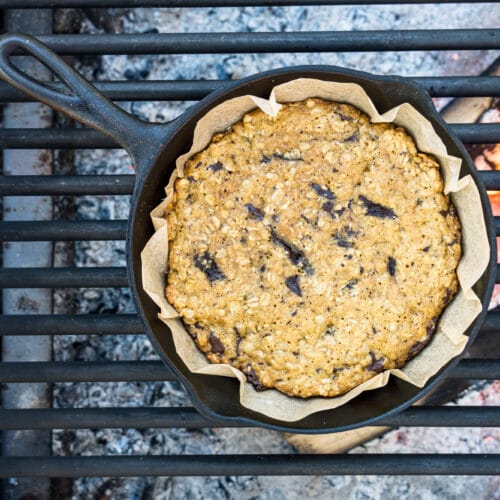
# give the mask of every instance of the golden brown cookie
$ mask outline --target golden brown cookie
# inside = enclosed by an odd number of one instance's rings
[[[459,222],[449,198],[444,193],[438,164],[432,156],[418,152],[411,137],[402,129],[390,124],[371,124],[367,117],[353,106],[309,98],[303,102],[285,104],[274,119],[260,110],[249,113],[228,131],[215,136],[209,146],[186,163],[184,176],[175,182],[175,194],[166,214],[169,231],[169,268],[166,295],[179,314],[199,347],[212,363],[227,363],[242,370],[257,389],[274,388],[290,396],[339,396],[384,370],[401,366],[429,342],[441,312],[457,291],[456,268],[461,254]]]

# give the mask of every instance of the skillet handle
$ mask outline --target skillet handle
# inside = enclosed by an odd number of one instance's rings
[[[84,124],[94,128],[111,137],[131,155],[136,168],[147,163],[156,156],[166,137],[166,125],[144,122],[129,114],[113,103],[54,52],[30,35],[13,33],[0,36],[0,77],[19,90]],[[11,57],[14,52],[23,55],[27,54],[34,57],[49,69],[66,85],[68,92],[64,93],[51,88],[46,83],[36,80],[13,65]]]

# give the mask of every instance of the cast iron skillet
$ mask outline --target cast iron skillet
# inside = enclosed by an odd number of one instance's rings
[[[141,121],[116,106],[54,53],[34,38],[23,34],[10,34],[0,37],[0,77],[30,96],[111,137],[131,155],[136,171],[136,181],[130,214],[127,237],[128,269],[130,285],[147,332],[164,362],[169,366],[187,390],[197,410],[206,416],[239,424],[257,425],[290,432],[315,433],[340,431],[367,425],[373,425],[382,418],[400,411],[425,395],[458,363],[458,357],[451,361],[421,389],[393,377],[385,388],[365,392],[340,408],[313,414],[299,421],[290,423],[272,419],[243,407],[239,402],[237,379],[193,374],[189,371],[176,353],[168,327],[157,318],[158,308],[142,290],[140,253],[153,232],[149,214],[164,196],[164,188],[174,167],[174,160],[190,149],[195,123],[213,107],[230,98],[250,94],[267,98],[275,85],[301,77],[315,78],[332,81],[357,83],[364,88],[380,113],[407,101],[429,119],[447,147],[449,154],[462,158],[461,175],[472,174],[480,192],[491,247],[490,264],[474,289],[483,303],[482,313],[467,330],[470,345],[484,319],[495,280],[496,256],[494,223],[485,189],[474,166],[460,141],[437,114],[427,93],[413,82],[401,77],[382,77],[331,66],[303,66],[273,70],[230,83],[222,90],[214,92],[199,102],[174,121],[167,124],[154,124]],[[26,75],[12,65],[11,56],[14,52],[32,55],[53,71],[68,88],[67,93],[60,93]]]

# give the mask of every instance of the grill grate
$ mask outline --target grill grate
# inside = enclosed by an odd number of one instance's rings
[[[477,455],[445,454],[405,454],[403,461],[397,454],[355,455],[224,455],[57,457],[0,457],[0,477],[42,476],[46,477],[192,475],[295,475],[340,474],[491,475],[500,473],[500,454]],[[369,31],[334,32],[131,34],[121,35],[46,35],[38,37],[60,54],[189,54],[196,53],[381,51],[500,49],[500,30],[454,30]],[[237,425],[206,418],[191,408],[167,408],[0,409],[0,430],[79,428],[188,428],[223,427]],[[174,381],[174,375],[159,361],[74,362],[0,362],[0,383],[128,381]],[[55,335],[83,334],[94,335],[122,335],[143,333],[141,324],[136,314],[103,314],[99,315],[5,315],[0,317],[0,336]],[[134,175],[44,176],[15,176],[0,177],[0,196],[68,195],[131,195],[134,184]],[[0,268],[0,288],[128,287],[126,268]],[[0,241],[124,240],[126,230],[126,220],[0,222]],[[423,406],[410,408],[399,414],[387,417],[379,424],[388,426],[465,427],[500,427],[500,407],[455,407]],[[178,100],[196,100],[225,85],[223,80],[101,82],[96,85],[112,99],[121,101]],[[91,129],[0,129],[0,147],[4,149],[51,148],[115,148],[111,140]],[[414,77],[432,96],[500,96],[500,77],[463,77]],[[219,0],[86,0],[85,7],[198,7],[268,5],[269,1]],[[450,378],[500,380],[500,359],[465,359],[450,374]],[[464,143],[494,143],[500,140],[500,124],[457,124],[452,127]],[[0,0],[1,8],[27,9],[25,16],[33,15],[29,9],[45,7],[81,7],[82,0]],[[495,336],[500,328],[500,312],[490,312],[478,337]],[[30,102],[29,98],[0,82],[0,102]],[[273,5],[323,5],[366,4],[362,1],[275,1]],[[487,189],[500,190],[500,172],[481,172]],[[500,236],[500,217],[496,217],[496,233]],[[500,269],[495,282],[500,283]]]

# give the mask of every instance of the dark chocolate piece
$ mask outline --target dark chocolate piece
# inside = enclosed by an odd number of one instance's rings
[[[243,372],[245,373],[248,382],[252,384],[257,391],[263,391],[269,389],[261,383],[255,371],[252,366],[248,365],[244,368]]]
[[[449,215],[449,210],[440,210],[439,213],[441,215],[444,217],[447,217],[445,216]]]
[[[332,325],[328,325],[325,331],[325,334],[330,335],[335,335],[333,334],[337,331],[336,330]]]
[[[340,117],[341,121],[346,121],[350,122],[354,121],[354,118],[351,117],[343,114],[344,113],[338,112],[334,112]]]
[[[330,200],[335,200],[336,198],[335,194],[332,192],[326,187],[324,187],[319,184],[315,183],[311,183],[310,185],[313,190],[320,196],[324,197]]]
[[[217,354],[222,354],[225,352],[225,348],[220,339],[211,332],[209,337],[209,341],[211,346],[211,349],[212,353]]]
[[[264,273],[266,269],[266,265],[264,264],[259,268],[259,272],[262,273]]]
[[[247,209],[251,217],[252,218],[259,221],[263,219],[265,217],[264,216],[263,212],[252,204],[248,203],[244,205]]]
[[[345,143],[350,142],[355,142],[357,141],[359,137],[357,133],[353,133],[353,134],[342,141],[343,142]]]
[[[375,354],[371,351],[370,350],[371,363],[368,367],[368,370],[373,371],[377,373],[383,372],[384,371],[383,360],[384,362],[384,357],[377,359]]]
[[[360,195],[359,198],[366,209],[366,215],[372,216],[380,218],[388,218],[395,219],[397,216],[391,208],[385,206],[374,202],[362,195]]]
[[[387,269],[388,273],[392,276],[395,276],[396,270],[396,260],[391,256],[388,257],[387,265]]]
[[[217,264],[208,251],[206,251],[202,254],[195,254],[194,259],[194,264],[196,268],[205,273],[208,279],[211,283],[218,280],[225,280],[226,276],[224,274],[219,268]]]
[[[272,156],[277,159],[280,159],[286,161],[303,161],[305,160],[301,157],[293,157],[286,153],[282,154],[278,153],[273,153],[273,155]]]
[[[373,334],[377,334],[378,333],[375,327],[372,325],[372,332]]]
[[[292,275],[294,276],[287,277],[285,281],[286,286],[294,293],[300,297],[302,297],[302,294],[299,283],[299,276],[297,275]]]
[[[272,158],[265,155],[262,155],[262,157],[260,161],[262,163],[268,163],[272,161]]]
[[[359,281],[359,279],[352,279],[342,288],[347,289],[352,289]]]
[[[207,166],[207,170],[208,169],[214,172],[218,171],[223,169],[223,164],[219,161],[217,161],[217,162]]]
[[[437,327],[438,317],[431,320],[427,326],[426,335],[422,341],[417,341],[410,349],[406,361],[408,361],[414,357],[424,349],[428,345],[432,338],[434,334]]]
[[[424,253],[425,252],[428,252],[430,248],[430,246],[427,246],[422,249]]]
[[[301,250],[293,244],[287,241],[280,236],[271,228],[271,240],[276,244],[282,247],[285,251],[290,261],[295,265],[302,269],[306,274],[310,275],[314,274],[314,269],[302,250]]]

